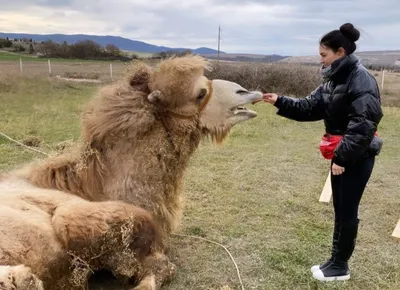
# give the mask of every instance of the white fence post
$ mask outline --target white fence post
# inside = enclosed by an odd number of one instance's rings
[[[50,77],[52,73],[51,68],[51,62],[49,58],[48,61],[48,67],[49,71],[49,75]]]
[[[112,63],[110,63],[110,78],[113,79],[113,72]]]
[[[22,58],[20,58],[20,69],[21,73],[23,73],[23,69]]]
[[[385,73],[385,69],[383,69],[382,72],[382,85],[381,83],[382,91],[384,89],[384,85]]]

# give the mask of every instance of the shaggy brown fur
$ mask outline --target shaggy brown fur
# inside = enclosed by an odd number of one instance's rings
[[[196,80],[201,77],[207,64],[201,57],[189,56],[185,58],[167,60],[161,64],[157,71],[153,72],[144,64],[136,64],[125,79],[116,84],[103,88],[97,97],[93,99],[83,117],[83,135],[84,144],[79,154],[66,154],[46,160],[32,169],[28,179],[35,185],[46,188],[54,188],[75,194],[90,200],[121,200],[134,204],[151,212],[162,230],[163,236],[167,236],[176,226],[181,214],[181,195],[183,183],[183,175],[190,157],[199,144],[202,133],[199,123],[199,104],[195,102],[195,97],[187,94],[193,91]],[[156,90],[164,92],[155,104],[148,101],[148,94]],[[194,117],[189,119],[182,119],[169,116],[169,111]],[[221,133],[216,135],[222,140]]]
[[[0,197],[2,201],[0,208],[0,266],[0,281],[0,289],[75,289],[80,289],[86,285],[91,273],[102,268],[110,271],[116,276],[126,281],[133,278],[139,282],[153,275],[157,280],[157,290],[165,280],[173,274],[173,266],[163,253],[163,246],[160,234],[149,213],[138,207],[118,201],[90,202],[78,197],[58,191],[34,188],[17,180],[11,180],[0,183],[1,190]],[[154,268],[153,263],[158,264],[159,268]],[[26,288],[29,283],[32,288]]]
[[[31,268],[21,265],[15,266],[0,266],[0,289],[3,290],[19,289],[30,290],[44,290],[43,283],[37,276],[33,274]]]

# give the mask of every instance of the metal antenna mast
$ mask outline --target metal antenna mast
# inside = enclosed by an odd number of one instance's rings
[[[218,37],[218,62],[219,64],[220,54],[220,45],[221,33],[221,29],[219,24]]]

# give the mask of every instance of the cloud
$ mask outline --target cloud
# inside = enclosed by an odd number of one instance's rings
[[[400,2],[396,0],[375,1],[369,0],[283,0],[279,1],[265,0],[223,0],[150,0],[88,0],[84,1],[70,0],[16,0],[10,1],[0,0],[2,11],[0,22],[2,30],[6,32],[51,33],[86,33],[104,35],[116,35],[160,45],[196,48],[202,46],[217,48],[218,26],[221,25],[222,31],[221,50],[228,52],[261,53],[265,54],[274,53],[289,55],[305,55],[316,54],[318,50],[318,40],[325,33],[333,29],[338,29],[342,23],[351,22],[361,29],[362,36],[359,43],[359,48],[364,50],[375,49],[400,49],[400,38],[395,37],[399,30],[400,22]]]

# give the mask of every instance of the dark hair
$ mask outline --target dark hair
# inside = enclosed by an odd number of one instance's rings
[[[360,32],[350,23],[346,23],[341,26],[339,30],[334,30],[324,35],[320,41],[320,45],[326,46],[336,52],[338,51],[341,46],[345,50],[347,55],[352,54],[356,50],[356,46],[355,42],[360,38]]]

